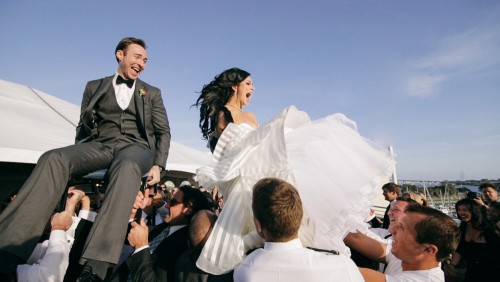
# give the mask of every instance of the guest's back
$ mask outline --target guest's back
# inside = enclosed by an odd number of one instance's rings
[[[253,189],[252,209],[257,232],[265,241],[264,248],[255,250],[243,260],[235,270],[234,275],[235,281],[352,281],[364,281],[354,262],[349,257],[342,255],[335,251],[312,250],[305,248],[298,237],[298,232],[303,215],[302,202],[296,188],[287,182],[276,178],[266,178],[257,182]]]
[[[354,263],[350,258],[340,254],[311,250],[303,247],[299,238],[287,243],[287,246],[280,246],[281,243],[273,244],[266,241],[264,249],[258,249],[251,253],[237,268],[234,275],[235,281],[281,281],[285,282],[294,281],[363,281],[359,271]]]

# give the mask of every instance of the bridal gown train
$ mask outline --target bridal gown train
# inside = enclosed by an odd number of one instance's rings
[[[349,255],[349,250],[342,241],[347,232],[366,227],[364,220],[369,213],[371,201],[392,173],[393,161],[388,151],[359,135],[355,123],[341,114],[335,114],[312,122],[306,113],[291,105],[266,124],[256,129],[247,124],[229,124],[219,139],[210,164],[197,170],[197,178],[200,184],[207,188],[218,186],[225,198],[225,204],[197,262],[198,268],[213,274],[221,274],[231,271],[242,261],[246,251],[264,245],[255,231],[252,212],[252,187],[259,180],[265,177],[275,177],[288,181],[298,189],[303,203],[304,215],[299,233],[303,245],[307,246],[339,251]]]

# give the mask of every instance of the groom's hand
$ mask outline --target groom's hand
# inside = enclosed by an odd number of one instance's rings
[[[159,182],[160,180],[160,174],[161,170],[159,166],[157,165],[155,165],[150,169],[149,174],[149,175],[147,183],[148,186],[151,186]]]

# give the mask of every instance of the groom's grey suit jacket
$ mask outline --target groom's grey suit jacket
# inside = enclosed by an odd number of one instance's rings
[[[154,157],[153,164],[158,165],[165,168],[169,150],[171,138],[169,124],[161,95],[161,90],[148,84],[137,78],[133,97],[134,101],[138,127],[139,130],[146,138],[150,148],[154,153]],[[94,127],[92,120],[95,115],[95,108],[104,94],[108,92],[110,87],[113,87],[112,82],[114,75],[100,79],[91,81],[87,83],[83,96],[81,107],[80,121],[76,129],[76,143],[83,142],[87,142],[93,139],[92,130]]]

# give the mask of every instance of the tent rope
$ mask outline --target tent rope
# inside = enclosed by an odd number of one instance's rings
[[[50,108],[64,119],[68,122],[75,127],[78,126],[75,124],[67,118],[61,113],[58,111],[53,107],[44,99],[40,96],[38,92],[32,88],[28,86],[27,87],[39,98]]]

